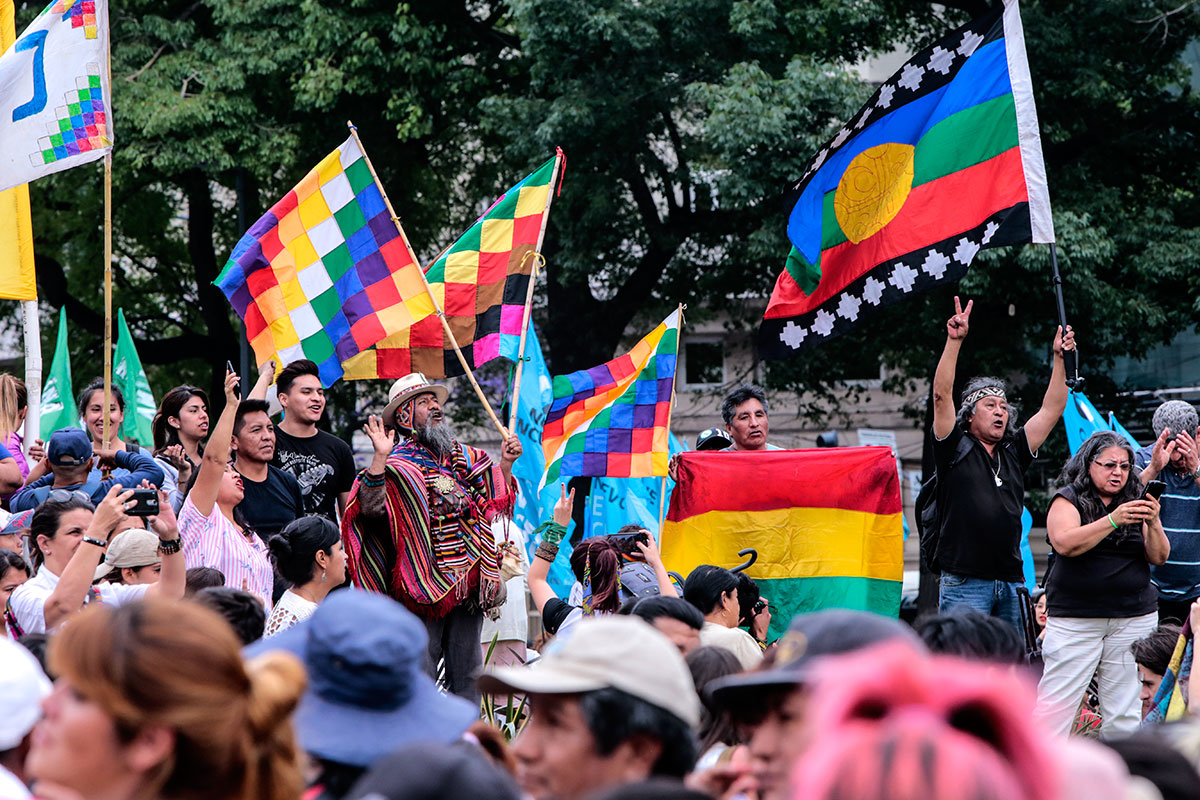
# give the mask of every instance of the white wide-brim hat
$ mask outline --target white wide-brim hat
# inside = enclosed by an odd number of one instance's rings
[[[382,412],[384,426],[390,428],[394,427],[395,414],[398,408],[410,398],[423,393],[433,393],[441,405],[447,401],[449,393],[447,387],[433,383],[422,373],[414,372],[395,381],[389,391],[389,402]]]

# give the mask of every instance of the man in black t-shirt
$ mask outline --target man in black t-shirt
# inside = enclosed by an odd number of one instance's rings
[[[235,465],[243,480],[244,496],[238,507],[256,533],[266,542],[289,523],[304,514],[300,486],[293,475],[270,465],[275,449],[275,431],[268,414],[268,406],[265,400],[244,400],[238,407],[231,446],[235,459]]]
[[[293,475],[298,480],[302,493],[305,513],[319,514],[337,523],[339,514],[343,512],[356,474],[352,450],[345,441],[316,427],[325,407],[325,397],[317,366],[312,360],[298,360],[290,364],[279,373],[276,386],[283,417],[275,431],[276,446],[273,464]]]
[[[936,499],[941,528],[936,554],[941,570],[939,609],[944,612],[962,604],[1021,626],[1016,590],[1024,584],[1020,551],[1021,515],[1024,504],[1024,472],[1061,416],[1068,397],[1062,351],[1074,349],[1074,332],[1058,330],[1054,339],[1052,376],[1039,411],[1018,430],[1008,408],[1004,382],[995,378],[974,378],[966,383],[957,412],[952,396],[958,355],[967,333],[973,300],[964,308],[955,296],[955,314],[947,321],[947,340],[934,377],[933,447],[938,479]]]

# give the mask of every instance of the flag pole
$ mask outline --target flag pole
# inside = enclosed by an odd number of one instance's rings
[[[1049,242],[1049,248],[1052,271],[1052,279],[1055,295],[1059,323],[1065,336],[1067,329],[1067,325],[1062,286],[1063,282],[1058,266],[1055,242]],[[1063,351],[1063,355],[1067,386],[1074,390],[1082,391],[1085,381],[1078,373],[1078,350]]]
[[[509,430],[514,430],[516,426],[522,375],[528,328],[530,321],[532,304],[537,273],[539,266],[545,267],[545,259],[538,251],[528,251],[522,259],[522,270],[524,261],[532,257],[534,262],[530,271],[527,295],[523,312],[521,335],[513,381],[513,392],[510,408]]]
[[[546,263],[541,251],[549,216],[549,212],[555,193],[556,186],[561,190],[560,182],[565,156],[561,148],[556,148],[555,167],[548,189],[546,202],[536,243],[532,254],[535,260],[531,268],[530,276],[523,316],[517,361],[514,375],[513,394],[510,406],[510,415],[509,430],[515,429],[516,424],[528,327],[530,323],[534,287],[538,266],[545,268]],[[523,270],[525,260],[531,256],[529,252],[522,259],[521,266]]]
[[[671,420],[676,397],[676,388],[678,369],[678,353],[681,341],[684,319],[683,311],[687,308],[685,304],[679,304],[677,310],[679,317],[679,326],[677,334],[676,351],[676,367],[673,375],[671,399],[668,408],[667,424],[668,440],[668,460],[670,457],[670,434]],[[668,475],[663,475],[660,484],[659,535],[661,541],[662,530],[665,523],[666,503],[666,484]]]
[[[347,125],[355,141],[363,155],[371,175],[384,200],[387,209],[409,253],[412,262],[416,265],[427,293],[434,306],[436,314],[441,321],[445,333],[452,345],[464,371],[489,418],[504,439],[509,438],[509,432],[501,423],[487,398],[480,387],[455,338],[443,311],[434,294],[407,237],[404,232],[399,219],[360,140],[356,127],[348,120]]]
[[[27,393],[27,407],[24,430],[23,450],[27,456],[30,448],[40,436],[42,377],[43,366],[40,339],[40,323],[37,300],[22,301],[24,332],[25,362],[25,381]]]
[[[102,449],[107,449],[110,441],[110,415],[112,392],[111,378],[112,364],[112,270],[111,266],[112,252],[112,159],[111,150],[105,155],[104,168],[104,200],[105,204],[104,219],[104,346],[103,378],[104,384],[104,401],[102,417]]]

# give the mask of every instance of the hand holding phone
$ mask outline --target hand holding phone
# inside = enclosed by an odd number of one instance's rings
[[[1150,480],[1146,486],[1142,498],[1152,497],[1157,500],[1164,493],[1166,486],[1163,481],[1155,480]]]

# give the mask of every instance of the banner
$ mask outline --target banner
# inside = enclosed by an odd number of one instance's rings
[[[118,309],[118,339],[112,369],[112,381],[121,391],[126,401],[124,420],[120,433],[122,439],[135,441],[146,449],[153,449],[152,422],[157,409],[156,404],[132,337],[123,314],[123,309]]]
[[[107,69],[109,41],[107,0],[53,0],[0,58],[0,190],[24,184],[44,176],[101,158],[113,145],[110,90]]]

